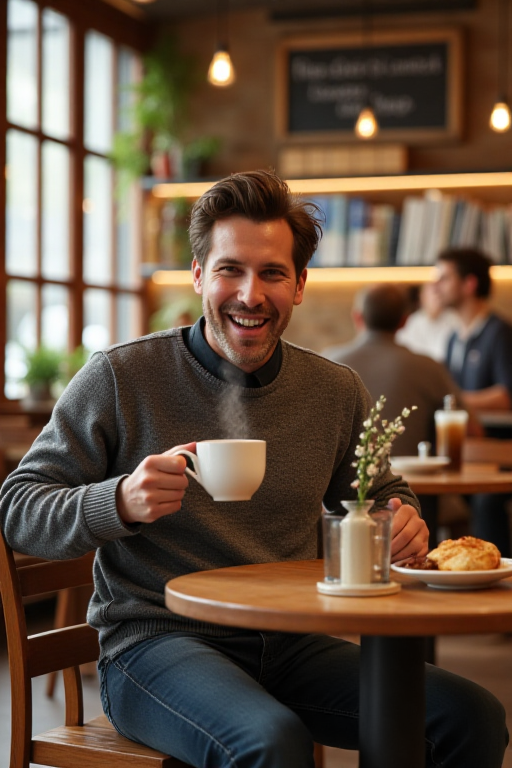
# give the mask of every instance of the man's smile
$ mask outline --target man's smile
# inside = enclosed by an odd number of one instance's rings
[[[247,317],[236,315],[232,315],[228,313],[227,317],[228,316],[233,323],[244,328],[261,327],[267,323],[269,319],[267,318],[257,318]]]

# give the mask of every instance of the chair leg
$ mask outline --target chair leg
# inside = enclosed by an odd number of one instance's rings
[[[314,754],[315,768],[323,768],[323,745],[316,743],[314,745]]]

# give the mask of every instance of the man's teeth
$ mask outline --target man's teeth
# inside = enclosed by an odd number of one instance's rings
[[[240,325],[245,327],[249,327],[260,326],[264,324],[265,320],[263,319],[253,319],[241,317],[232,316],[233,321]]]

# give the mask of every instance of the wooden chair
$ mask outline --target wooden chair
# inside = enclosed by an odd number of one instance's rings
[[[38,558],[16,557],[0,533],[0,586],[6,627],[11,685],[11,749],[10,768],[29,768],[30,763],[57,768],[160,768],[190,768],[187,764],[120,736],[104,715],[84,723],[82,682],[79,665],[97,661],[99,654],[97,632],[86,624],[68,626],[29,636],[25,619],[24,600],[63,590],[69,591],[92,584],[92,567],[94,552],[77,559],[61,561],[45,561]],[[63,670],[65,697],[65,724],[32,737],[32,677]],[[322,768],[323,749],[315,743],[315,768]]]
[[[84,724],[82,684],[79,665],[97,660],[99,653],[97,632],[86,624],[82,624],[28,636],[23,603],[24,598],[57,591],[64,588],[75,588],[92,582],[93,552],[79,559],[63,561],[42,561],[26,565],[22,559],[18,566],[11,549],[0,535],[0,582],[7,637],[11,684],[12,724],[10,768],[29,768],[30,763],[57,768],[112,768],[187,768],[185,763],[120,736],[103,715]],[[36,736],[32,736],[32,677],[63,669],[66,705],[65,724]]]

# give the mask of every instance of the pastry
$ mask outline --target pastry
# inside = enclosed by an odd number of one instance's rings
[[[500,567],[501,557],[500,552],[494,544],[471,536],[465,536],[455,540],[448,539],[444,541],[435,549],[428,553],[427,558],[436,563],[439,570],[451,571],[491,570]]]

